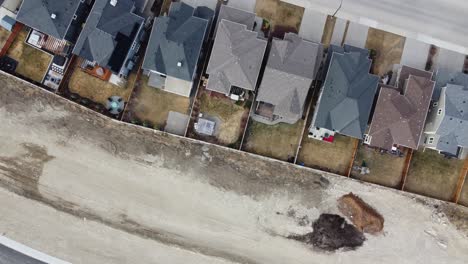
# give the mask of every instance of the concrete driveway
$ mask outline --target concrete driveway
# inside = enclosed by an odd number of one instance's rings
[[[343,6],[336,16],[356,22],[387,31],[431,43],[444,48],[457,51],[464,54],[468,53],[468,16],[468,1],[456,0],[414,0],[410,1],[406,0],[343,0]],[[330,14],[334,13],[339,5],[340,0],[283,0],[283,1],[319,11],[323,13]]]

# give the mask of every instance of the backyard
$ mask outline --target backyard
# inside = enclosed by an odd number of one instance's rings
[[[28,33],[27,29],[23,28],[19,33],[8,50],[6,55],[19,62],[18,63],[16,70],[17,73],[25,77],[37,82],[42,82],[52,60],[52,55],[37,49],[25,43]]]
[[[251,118],[243,145],[243,150],[261,155],[286,161],[292,161],[295,156],[304,124],[303,120],[298,121],[297,123],[293,125],[282,123],[275,125],[267,125],[254,121]]]
[[[148,86],[148,76],[142,74],[135,88],[135,90],[129,103],[124,117],[125,121],[131,122],[137,119],[142,122],[146,122],[157,128],[162,129],[167,121],[168,113],[171,111],[178,112],[184,114],[188,114],[190,109],[190,100],[189,98],[170,93],[160,89]]]
[[[376,51],[376,56],[374,60],[373,69],[373,73],[381,76],[391,70],[394,64],[399,64],[402,56],[405,42],[405,37],[374,28],[369,28],[367,41],[366,44],[366,48]]]
[[[244,131],[243,122],[248,116],[250,108],[250,101],[241,102],[243,101],[234,102],[228,98],[217,96],[210,96],[209,93],[203,92],[199,97],[197,103],[200,113],[213,117],[220,120],[217,129],[216,138],[218,142],[217,143],[227,146],[231,146],[235,148],[239,148],[241,138]]]
[[[132,91],[136,75],[135,73],[131,73],[125,86],[121,87],[97,78],[85,72],[78,67],[74,69],[69,69],[74,71],[69,81],[68,87],[70,92],[78,94],[82,97],[86,98],[94,102],[106,105],[107,99],[111,96],[121,96],[126,103],[129,99],[130,95]]]
[[[382,153],[378,150],[370,148],[365,145],[360,145],[358,149],[354,163],[355,166],[362,166],[364,161],[365,166],[369,168],[370,173],[366,175],[362,175],[357,171],[352,170],[351,176],[354,178],[365,181],[393,188],[398,188],[401,182],[402,174],[405,164],[406,150],[404,156],[400,157],[385,153]]]
[[[330,45],[333,34],[334,28],[336,21],[336,17],[333,17],[329,15],[328,14],[327,19],[325,25],[321,43],[326,47],[327,47]]]
[[[8,37],[9,37],[11,32],[10,32],[2,27],[0,27],[0,50],[1,50],[7,41]]]
[[[436,151],[427,148],[425,151],[415,151],[412,158],[406,182],[405,189],[407,191],[416,193],[440,199],[447,201],[451,200],[455,190],[459,174],[463,166],[463,160],[459,160],[454,158],[448,159]]]
[[[460,195],[459,202],[459,204],[461,204],[468,207],[468,175],[467,175],[465,179],[464,185]]]
[[[298,159],[298,163],[308,167],[320,169],[347,176],[347,172],[353,155],[355,140],[352,138],[336,134],[333,143],[326,142],[308,138],[307,134],[305,133]]]
[[[279,0],[257,0],[255,10],[257,16],[261,17],[269,21],[272,29],[278,26],[284,28],[294,29],[298,33],[304,12],[304,8],[302,7],[283,2]]]

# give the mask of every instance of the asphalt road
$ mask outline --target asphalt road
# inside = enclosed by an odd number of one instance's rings
[[[409,37],[414,38],[466,54],[468,54],[468,16],[468,1],[460,0],[348,0],[343,0],[343,4],[336,16]],[[314,9],[329,14],[333,14],[339,5],[340,0],[284,0],[282,1]]]
[[[10,248],[0,244],[0,264],[46,264],[43,262],[35,259],[16,251]]]

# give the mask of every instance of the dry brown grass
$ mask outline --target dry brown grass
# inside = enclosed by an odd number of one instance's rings
[[[241,124],[242,118],[249,110],[240,105],[236,105],[233,101],[225,98],[212,97],[205,93],[200,97],[200,112],[206,114],[219,117],[222,122],[219,127],[219,132],[217,138],[221,143],[227,145],[232,144],[238,141],[242,133],[241,128]]]
[[[0,50],[2,49],[11,33],[12,32],[10,32],[2,27],[0,27]]]
[[[322,41],[321,41],[325,47],[328,47],[330,45],[333,34],[334,29],[336,21],[336,18],[334,18],[329,15],[328,14],[327,19],[324,27],[324,31],[322,37]]]
[[[425,151],[415,151],[412,158],[409,169],[405,186],[405,190],[416,193],[448,201],[451,199],[455,190],[461,168],[463,167],[463,160],[445,158],[436,151],[427,148]]]
[[[16,72],[21,75],[37,82],[41,82],[45,75],[52,60],[52,56],[49,54],[32,47],[25,43],[28,33],[28,29],[24,29],[20,31],[16,38],[7,52],[8,56],[18,61],[18,65],[16,69]]]
[[[403,51],[405,41],[405,37],[374,28],[369,28],[368,36],[366,44],[366,48],[375,50],[378,53],[374,61],[373,71],[375,74],[382,75],[391,70],[394,64],[400,63]]]
[[[342,214],[343,214],[362,232],[373,234],[376,234],[382,231],[384,226],[384,219],[381,214],[376,211],[375,209],[365,202],[359,197],[351,193],[348,194],[343,196],[338,200],[338,207]]]
[[[304,124],[303,120],[298,121],[297,123],[293,125],[282,123],[275,125],[267,125],[251,120],[248,129],[248,134],[246,137],[243,147],[246,151],[282,160],[286,161],[290,158],[295,156]]]
[[[308,138],[306,133],[299,153],[298,162],[303,162],[305,166],[314,168],[323,169],[342,175],[346,175],[353,155],[354,145],[354,138],[344,136],[337,134],[335,136],[334,142],[330,143]]]
[[[255,10],[258,16],[267,19],[270,23],[272,27],[277,26],[291,27],[296,29],[298,32],[301,23],[304,12],[304,8],[302,7],[283,2],[279,0],[257,0]]]
[[[459,204],[461,204],[468,207],[468,174],[467,177],[465,180],[464,185],[461,192],[459,200]]]
[[[148,121],[157,127],[163,126],[167,122],[168,113],[171,111],[187,114],[189,113],[190,103],[189,98],[170,93],[160,89],[148,86],[148,76],[142,74],[140,81],[140,88],[137,89],[128,106],[127,111],[131,112],[131,115],[143,121]]]
[[[79,68],[75,68],[69,82],[69,88],[70,92],[79,94],[81,96],[89,99],[94,102],[100,103],[106,106],[107,100],[110,96],[118,96],[123,97],[124,101],[128,102],[134,83],[136,77],[136,73],[131,73],[128,79],[128,81],[125,87],[121,87],[94,77],[86,73]]]
[[[355,171],[352,172],[351,177],[359,179],[368,182],[374,183],[385,186],[394,188],[398,187],[401,181],[403,170],[405,163],[405,157],[399,157],[388,154],[381,154],[378,150],[372,149],[364,145],[360,145],[353,165],[361,166],[364,160],[365,164],[370,170],[370,174],[366,175],[362,175]]]

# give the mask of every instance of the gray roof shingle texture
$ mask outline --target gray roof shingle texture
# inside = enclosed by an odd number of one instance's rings
[[[414,149],[418,148],[428,112],[435,83],[431,79],[433,73],[418,70],[403,65],[399,79],[399,87],[388,86],[382,85],[380,91],[373,117],[370,127],[369,134],[372,137],[370,145],[374,147],[390,150],[393,145],[405,146]]]
[[[118,46],[117,36],[121,34],[127,37],[132,37],[131,35],[135,33],[135,28],[141,26],[145,22],[143,18],[133,13],[134,5],[134,0],[119,0],[115,7],[111,5],[109,0],[96,0],[90,14],[74,48],[73,53],[90,61],[95,61],[101,66],[106,67],[110,67],[109,63],[113,54]],[[126,56],[129,50],[123,51],[121,56]]]
[[[372,62],[368,57],[366,52],[353,51],[343,53],[337,52],[333,52],[329,67],[327,76],[324,83],[320,101],[317,108],[313,127],[325,128],[329,130],[336,131],[341,134],[360,139],[362,139],[368,123],[370,113],[377,87],[379,77],[368,73]]]
[[[257,38],[257,33],[248,30],[245,25],[240,24],[226,20],[222,20],[219,24],[209,63],[207,69],[209,77],[207,89],[225,94],[229,94],[232,86],[238,87],[251,91],[255,90],[257,81],[266,47],[268,41]]]
[[[189,81],[193,79],[195,71],[199,58],[209,21],[195,16],[194,13],[196,9],[182,2],[172,3],[170,9],[168,16],[160,17],[155,19],[151,35],[145,56],[143,67],[144,69],[156,71],[163,74],[177,78]],[[181,66],[177,66],[180,61]]]
[[[274,105],[274,109],[273,114],[279,116],[284,119],[283,121],[289,123],[295,123],[300,119],[303,113],[305,101],[312,82],[315,78],[321,59],[323,50],[322,45],[301,39],[300,37],[293,33],[286,33],[284,40],[274,39],[265,71],[258,93],[257,100]]]
[[[458,147],[468,147],[468,87],[461,85],[447,84],[445,91],[445,115],[438,129],[437,128],[436,134],[440,136],[437,146],[438,150],[456,155],[457,153]]]
[[[77,0],[24,0],[19,11],[16,19],[20,22],[53,37],[60,39],[64,39],[68,28],[72,21],[76,11],[81,2]],[[52,14],[55,14],[55,19],[51,18]]]
[[[227,20],[241,24],[246,25],[246,26],[248,30],[252,30],[253,28],[256,16],[255,14],[250,12],[225,5],[221,5],[220,11],[219,12],[217,22],[217,26],[223,19]]]

